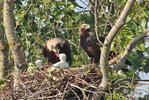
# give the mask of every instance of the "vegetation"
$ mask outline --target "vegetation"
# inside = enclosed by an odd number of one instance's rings
[[[90,24],[91,28],[94,33],[99,35],[105,37],[107,41],[103,45],[103,47],[100,62],[101,71],[103,75],[104,84],[105,85],[99,84],[105,91],[109,90],[105,97],[108,100],[126,100],[130,97],[127,94],[131,93],[137,85],[141,81],[138,72],[149,72],[149,48],[145,44],[145,38],[149,36],[149,32],[147,29],[149,26],[149,2],[146,0],[88,0],[16,0],[15,2],[12,0],[3,0],[0,4],[0,13],[4,13],[0,15],[0,25],[3,27],[0,27],[0,80],[6,75],[5,81],[14,71],[9,72],[16,66],[20,70],[24,70],[24,65],[26,66],[25,69],[35,67],[35,61],[39,59],[43,60],[45,65],[48,62],[43,58],[41,44],[50,37],[61,37],[70,41],[71,47],[72,58],[71,67],[77,67],[85,64],[89,64],[89,59],[87,55],[84,51],[79,45],[79,26],[84,23]],[[110,71],[108,71],[109,68],[107,58],[108,60],[108,54],[110,50],[113,50],[117,55],[121,54],[120,59],[114,60],[114,69],[110,69]],[[14,2],[14,10],[8,10],[6,6],[7,1]],[[128,67],[129,66],[123,64],[126,59],[130,61],[132,65]],[[112,82],[116,84],[118,88],[110,90]],[[4,75],[4,68],[6,68],[9,73]],[[128,73],[120,69],[129,69]],[[8,3],[8,8],[13,5]],[[3,86],[4,82],[0,82],[3,84],[1,86]],[[6,20],[7,17],[10,21]],[[148,94],[144,97],[147,98]],[[128,7],[125,9],[126,5]],[[7,45],[8,42],[9,48]],[[10,12],[5,11],[7,10]],[[24,53],[26,56],[25,58]]]

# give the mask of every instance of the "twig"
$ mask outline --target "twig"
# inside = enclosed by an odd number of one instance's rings
[[[34,4],[30,4],[27,10],[25,11],[24,16],[28,13],[30,9],[33,5]],[[22,20],[23,20],[24,17],[20,19],[19,20],[17,24],[14,29],[15,30],[16,30],[18,26],[20,23],[18,23]]]
[[[120,86],[113,89],[118,90],[122,88],[128,89],[132,88],[127,86],[121,85]]]
[[[80,99],[76,93],[72,88],[70,88],[73,93],[75,94],[78,99],[79,100],[80,100]]]
[[[95,0],[94,12],[95,20],[95,25],[96,37],[100,45],[103,45],[101,41],[99,39],[98,26],[98,17],[97,10],[98,0]],[[100,33],[100,35],[101,35],[101,34]]]
[[[82,91],[84,91],[92,93],[96,93],[96,92],[82,88],[71,83],[70,86],[75,87],[81,90]]]
[[[80,28],[78,27],[75,27],[71,28],[58,28],[57,30],[61,31],[62,30],[78,30]]]
[[[111,26],[112,28],[113,26],[113,24],[110,19],[108,14],[106,12],[103,6],[103,4],[101,0],[98,0],[100,3],[101,8],[104,13],[106,19]]]
[[[63,94],[61,100],[64,100],[64,97],[69,84],[69,82],[67,82],[66,86],[65,86]]]
[[[121,83],[119,82],[123,83],[123,81],[131,81],[133,79],[124,78],[126,79],[120,78],[122,79],[118,79],[115,83],[114,81],[113,85],[116,85]],[[149,80],[140,80],[137,79],[133,81],[140,81],[149,82]]]
[[[36,46],[34,45],[44,37],[54,31],[52,29],[51,31],[47,33],[40,38],[35,41],[32,45],[25,50],[26,51],[28,51],[32,46]]]
[[[149,83],[140,83],[136,85],[135,86],[135,87],[147,85],[149,86]]]

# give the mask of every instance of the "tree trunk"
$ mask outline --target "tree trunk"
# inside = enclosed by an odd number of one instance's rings
[[[118,32],[120,29],[125,23],[125,21],[129,13],[131,8],[135,1],[136,0],[128,0],[120,16],[112,28],[108,34],[108,35],[105,39],[102,51],[100,57],[100,66],[102,74],[103,75],[102,80],[99,86],[101,89],[106,90],[107,90],[110,84],[110,80],[108,74],[109,65],[108,64],[108,57],[111,45],[115,37],[117,36]],[[97,96],[94,97],[95,100],[100,100],[100,98],[101,98],[103,94],[102,93],[98,93]]]
[[[0,25],[0,80],[3,79],[6,74],[7,76],[7,72],[8,70],[7,69],[9,68],[9,64],[8,61],[9,63],[8,58],[8,45],[5,43],[4,38],[4,33],[2,32],[2,28]]]
[[[20,43],[14,29],[13,11],[14,7],[14,0],[4,0],[3,9],[3,16],[4,26],[6,34],[6,35],[8,42],[10,48],[13,55],[15,65],[19,70],[20,71],[22,72],[23,71],[27,68],[26,65],[25,55]]]

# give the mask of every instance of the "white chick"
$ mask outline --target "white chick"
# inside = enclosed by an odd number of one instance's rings
[[[60,61],[52,65],[55,67],[69,67],[68,61],[67,63],[66,60],[66,54],[62,53],[58,55],[60,56],[59,57]]]
[[[35,64],[36,64],[37,67],[41,67],[43,65],[43,61],[41,60],[36,60]]]

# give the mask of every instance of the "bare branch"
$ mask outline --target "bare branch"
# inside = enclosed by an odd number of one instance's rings
[[[102,1],[100,2],[100,0],[98,0],[100,3],[100,5],[103,12],[107,21],[111,26],[112,27],[113,27],[113,23],[111,21],[108,14],[106,12],[103,6]]]
[[[99,34],[98,29],[98,15],[97,10],[98,0],[95,0],[94,13],[95,21],[95,25],[96,37],[100,45],[104,45],[102,43],[99,39],[99,35],[100,35],[102,34]]]

